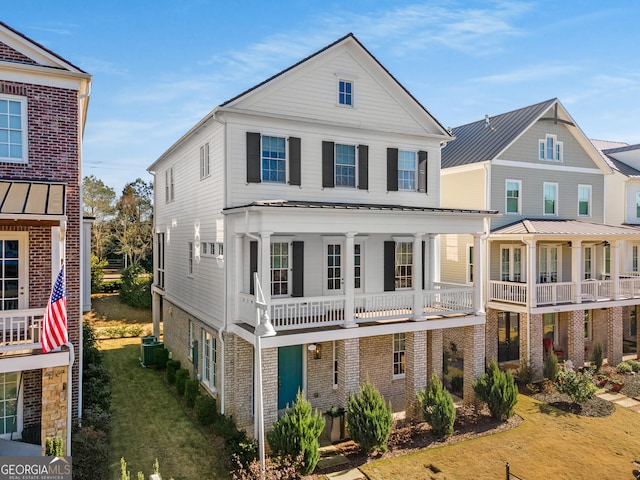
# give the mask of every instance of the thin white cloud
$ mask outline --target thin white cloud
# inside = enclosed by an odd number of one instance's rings
[[[534,81],[538,82],[542,80],[558,78],[562,76],[573,74],[581,70],[581,66],[568,64],[536,64],[513,70],[491,75],[469,79],[468,83],[512,84],[530,82]]]

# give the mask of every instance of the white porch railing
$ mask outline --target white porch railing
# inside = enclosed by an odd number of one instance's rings
[[[44,314],[44,307],[37,309],[13,310],[0,311],[0,352],[25,349],[38,348],[40,344],[41,321]]]
[[[574,286],[572,282],[560,282],[558,283],[545,283],[536,285],[536,296],[538,305],[546,305],[550,304],[555,305],[561,303],[572,303],[574,296],[573,294],[574,290]]]
[[[522,283],[509,282],[505,281],[490,281],[490,287],[489,300],[503,301],[509,303],[526,304],[527,300],[527,285]]]
[[[271,298],[270,303],[270,317],[272,325],[276,331],[339,325],[352,320],[358,323],[414,317],[414,291],[402,291],[367,294],[355,294],[354,299],[354,318],[345,320],[345,296],[332,296],[289,298]],[[423,311],[419,315],[423,317],[454,313],[473,313],[473,287],[459,287],[424,291],[422,294]],[[239,299],[238,321],[252,325],[256,325],[256,303],[253,295],[241,293]]]
[[[631,298],[640,297],[640,276],[635,278],[624,278],[620,279],[620,293],[621,297],[626,298]]]
[[[583,301],[593,301],[613,299],[613,280],[599,280],[591,279],[581,282],[581,295]]]

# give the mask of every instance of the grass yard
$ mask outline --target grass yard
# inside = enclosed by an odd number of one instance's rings
[[[100,342],[105,364],[112,376],[112,392],[113,430],[111,436],[111,479],[120,480],[120,458],[124,456],[133,478],[137,478],[136,473],[141,470],[147,479],[152,472],[153,461],[159,459],[161,478],[180,480],[225,479],[229,476],[217,452],[197,426],[186,416],[178,402],[155,371],[141,367],[139,362],[140,338],[105,340]]]
[[[372,480],[397,479],[400,471],[404,480],[417,479],[490,479],[505,478],[505,462],[510,462],[511,472],[524,480],[549,479],[570,479],[575,480],[610,479],[615,480],[634,479],[633,470],[639,468],[631,462],[640,458],[640,414],[618,406],[612,416],[605,418],[594,418],[582,417],[563,412],[521,394],[515,411],[525,420],[520,426],[508,431],[444,447],[428,449],[410,455],[374,462],[360,468]]]
[[[84,315],[84,319],[89,321],[93,327],[104,327],[137,324],[151,324],[152,320],[152,314],[151,309],[144,309],[134,308],[120,302],[119,293],[111,293],[109,294],[92,294],[92,310]]]

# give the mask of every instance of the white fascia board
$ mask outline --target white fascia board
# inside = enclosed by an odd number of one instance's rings
[[[491,163],[490,161],[483,161],[481,162],[477,162],[453,167],[445,168],[441,168],[441,176],[444,176],[454,174],[464,173],[483,169],[487,165]]]
[[[70,351],[62,351],[58,352],[53,352],[45,354],[19,355],[15,356],[3,357],[0,361],[0,373],[16,372],[62,366],[68,366],[70,362],[69,359]]]
[[[0,69],[2,72],[3,80],[61,88],[79,91],[86,89],[83,85],[92,80],[91,75],[84,73],[78,73],[65,70],[56,70],[51,68],[34,65],[22,64],[0,61]]]
[[[567,172],[600,175],[604,175],[603,171],[595,168],[577,167],[568,166],[555,162],[551,162],[548,164],[543,164],[506,160],[496,159],[491,162],[496,166],[503,166],[521,168],[527,168],[541,170],[548,170],[558,172],[558,171]]]

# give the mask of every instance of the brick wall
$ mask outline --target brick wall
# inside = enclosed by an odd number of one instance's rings
[[[425,331],[406,333],[406,358],[405,399],[404,406],[406,419],[417,421],[422,421],[422,412],[419,403],[416,398],[416,394],[422,390],[427,384],[427,332]]]
[[[23,371],[23,411],[23,426],[26,427],[39,424],[41,423],[42,401],[42,374],[41,370]]]
[[[498,359],[498,310],[488,308],[486,312],[485,339],[485,353],[487,363]]]
[[[63,439],[66,446],[67,418],[67,384],[68,378],[66,366],[59,367],[47,368],[42,370],[42,423],[41,436],[43,447],[47,437],[59,437]]]
[[[191,320],[196,326],[194,329],[194,339],[201,340],[201,326],[194,317],[165,299],[163,302],[163,338],[165,346],[170,352],[172,358],[181,362],[181,368],[189,369],[193,374],[193,367],[191,359],[191,347],[189,341],[189,324]]]
[[[607,309],[608,339],[608,347],[606,352],[608,364],[616,365],[622,361],[622,328],[623,324],[622,319],[622,307],[615,307]]]
[[[443,346],[444,350],[449,352],[455,356],[459,358],[463,358],[464,354],[464,347],[465,343],[464,336],[464,328],[449,328],[443,330],[443,338],[444,344]],[[454,347],[456,351],[454,355]]]
[[[583,366],[584,362],[584,310],[577,310],[568,312],[567,313],[567,321],[568,343],[567,356],[574,364],[577,367]]]
[[[534,373],[534,380],[539,381],[543,380],[544,351],[543,334],[543,314],[535,314],[529,315],[529,321],[527,322],[527,314],[521,314],[521,323],[528,322],[531,336],[531,350],[529,359],[530,365]]]
[[[463,398],[466,403],[472,403],[475,399],[475,394],[473,388],[473,381],[481,376],[485,370],[484,356],[485,350],[484,340],[485,336],[485,329],[484,325],[465,326],[463,330],[464,336],[464,367]]]
[[[307,392],[308,398],[314,408],[318,408],[322,413],[332,407],[346,407],[346,404],[341,404],[338,397],[337,389],[333,389],[333,354],[334,342],[325,342],[317,344],[321,347],[321,358],[316,359],[314,353],[305,348],[307,360]],[[338,342],[335,342],[336,349]]]
[[[404,410],[404,402],[405,378],[393,379],[393,335],[379,336],[360,338],[360,383],[364,383],[368,378],[377,388],[387,401],[391,401],[394,411]]]

